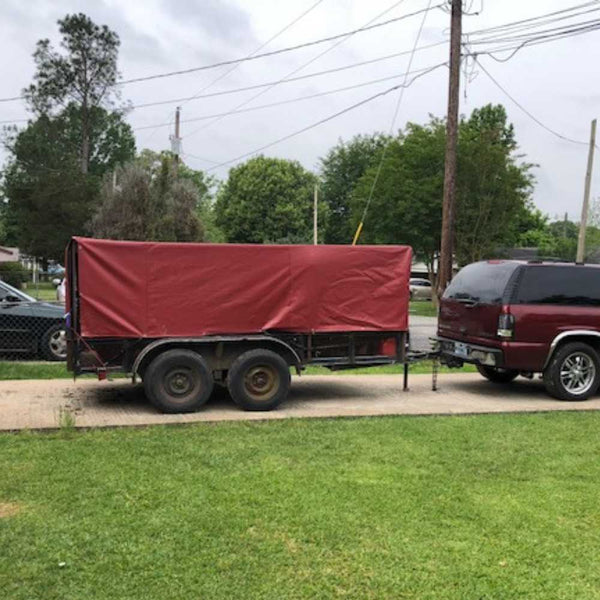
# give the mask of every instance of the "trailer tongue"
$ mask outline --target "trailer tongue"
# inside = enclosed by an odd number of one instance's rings
[[[215,383],[226,384],[235,402],[247,410],[270,410],[286,398],[290,384],[290,366],[299,372],[309,363],[337,369],[406,362],[411,248],[404,246],[299,246],[130,242],[73,238],[67,249],[67,308],[69,315],[68,367],[75,373],[122,371],[142,379],[148,398],[163,412],[183,412],[196,410],[209,399]]]

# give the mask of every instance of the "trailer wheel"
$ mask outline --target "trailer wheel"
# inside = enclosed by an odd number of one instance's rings
[[[228,373],[228,389],[234,401],[244,410],[255,411],[265,411],[274,409],[287,397],[291,381],[290,370],[286,361],[279,355],[272,351],[264,349],[249,350],[242,354],[235,360]]]
[[[147,398],[160,410],[166,413],[180,413],[197,411],[209,398],[213,389],[213,379],[212,374],[205,360],[197,353],[189,350],[173,349],[164,352],[154,359],[147,368],[144,375],[144,387]]]

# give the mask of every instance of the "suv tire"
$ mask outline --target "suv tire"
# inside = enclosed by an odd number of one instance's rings
[[[245,352],[236,359],[229,370],[227,383],[230,394],[236,404],[245,410],[252,411],[266,411],[274,409],[285,400],[288,394],[291,382],[290,369],[286,361],[279,355],[272,351],[264,349],[258,349]]]
[[[547,392],[558,399],[569,401],[579,401],[586,400],[596,392],[600,383],[600,362],[597,352],[588,344],[581,342],[572,342],[559,347],[555,352],[543,374],[543,379]]]
[[[505,369],[482,365],[476,365],[478,370],[481,375],[490,381],[496,383],[508,383],[513,381],[518,376],[519,372],[515,370]]]
[[[182,413],[196,411],[208,400],[213,390],[214,384],[212,374],[204,358],[194,351],[177,349],[172,349],[164,352],[156,357],[149,365],[145,371],[143,379],[145,393],[149,400],[161,411],[167,413]]]

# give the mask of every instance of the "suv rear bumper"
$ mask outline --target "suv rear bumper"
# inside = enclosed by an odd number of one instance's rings
[[[504,355],[502,349],[491,347],[478,345],[442,337],[437,336],[430,338],[434,344],[434,348],[440,352],[442,362],[464,362],[489,366],[500,367],[504,365]]]

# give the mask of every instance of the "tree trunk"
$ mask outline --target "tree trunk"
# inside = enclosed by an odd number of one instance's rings
[[[89,137],[89,116],[87,102],[87,97],[84,97],[81,112],[82,139],[81,142],[81,171],[84,175],[88,173],[89,157],[90,150],[89,149],[90,142]]]

